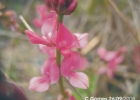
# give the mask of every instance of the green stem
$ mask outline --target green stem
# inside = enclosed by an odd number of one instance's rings
[[[62,95],[66,98],[67,97],[65,93],[65,89],[63,83],[63,78],[60,72],[60,75],[59,84]],[[61,61],[61,54],[57,48],[56,50],[56,61],[59,68],[60,71]],[[58,22],[62,23],[63,19],[63,15],[58,15]],[[58,25],[58,27],[59,27],[59,26]],[[57,29],[58,29],[58,28],[57,27]]]
[[[63,15],[58,15],[58,22],[62,23],[63,21]]]

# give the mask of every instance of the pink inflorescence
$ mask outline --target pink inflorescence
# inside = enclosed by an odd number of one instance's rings
[[[38,7],[38,13],[40,14],[40,18],[34,23],[40,23],[34,25],[41,27],[42,36],[41,36],[34,32],[29,30],[26,30],[25,32],[30,41],[34,44],[38,44],[40,49],[46,54],[50,57],[46,60],[41,69],[42,76],[40,77],[35,77],[31,79],[29,89],[31,89],[39,92],[43,92],[47,90],[48,90],[50,84],[54,84],[58,82],[60,74],[64,77],[69,81],[71,85],[79,88],[86,89],[89,87],[89,82],[88,78],[86,74],[82,72],[77,72],[77,70],[83,70],[87,64],[87,60],[75,51],[71,50],[74,48],[83,48],[87,45],[88,41],[88,34],[86,33],[82,33],[84,34],[78,33],[72,34],[63,24],[58,22],[55,12],[53,12],[53,15],[48,17],[48,15],[44,15],[44,13],[43,13],[46,9],[43,4],[43,6]],[[60,69],[58,66],[56,62],[56,50],[58,50],[61,54],[64,57],[60,66]],[[74,1],[75,0],[71,1],[74,2]],[[50,11],[49,15],[51,13]],[[63,0],[58,0],[61,1]]]
[[[122,63],[123,60],[123,58],[124,60],[123,55],[126,50],[126,48],[124,47],[120,47],[122,48],[118,48],[120,49],[116,51],[107,51],[103,48],[99,48],[98,50],[98,54],[100,57],[102,59],[107,62],[107,66],[105,67],[100,68],[98,72],[100,74],[107,73],[107,74],[109,78],[113,78],[115,72],[119,64]]]

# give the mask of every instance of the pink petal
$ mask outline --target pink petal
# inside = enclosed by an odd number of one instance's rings
[[[50,74],[49,72],[51,82],[52,84],[57,83],[57,82],[59,79],[59,69],[58,65],[54,62],[53,62],[50,67]]]
[[[101,57],[99,58],[104,58],[104,57],[106,54],[106,50],[103,48],[99,48],[97,51],[99,56]]]
[[[56,48],[55,47],[51,47],[44,45],[40,44],[39,47],[42,52],[46,54],[50,57],[52,58],[56,57]]]
[[[88,63],[87,59],[83,57],[81,57],[80,66],[79,70],[83,70],[87,67]]]
[[[114,76],[114,71],[110,69],[108,69],[107,72],[107,74],[109,78],[113,78]]]
[[[81,72],[73,73],[73,71],[69,77],[69,81],[71,85],[78,88],[87,89],[89,86],[89,80],[86,74],[85,74]]]
[[[43,24],[47,19],[52,18],[56,18],[56,13],[54,12],[49,12],[47,9],[45,4],[37,6],[37,11],[39,15],[39,18],[38,19],[34,19],[33,22],[36,27],[41,28]]]
[[[84,48],[88,43],[88,33],[81,34],[77,33],[75,34],[77,37],[81,48]]]
[[[65,77],[67,77],[69,74],[70,73],[72,64],[70,63],[72,62],[70,58],[69,60],[68,56],[67,58],[64,58],[61,65],[61,74]]]
[[[42,22],[40,20],[36,19],[34,19],[33,22],[36,27],[41,28],[42,26]]]
[[[77,6],[78,2],[78,0],[70,0],[72,1],[66,11],[65,14],[69,15],[70,14],[74,11]]]
[[[29,89],[30,89],[40,92],[44,92],[48,90],[49,86],[49,83],[50,79],[49,81],[48,77],[44,77],[46,76],[42,77],[35,77],[30,80]]]
[[[49,42],[55,42],[56,38],[56,20],[52,18],[50,18],[46,20],[43,25],[41,29],[42,33]]]
[[[25,32],[27,35],[30,41],[34,44],[39,44],[50,45],[48,41],[46,41],[46,40],[35,33],[29,30],[26,30]]]
[[[118,64],[122,63],[124,59],[123,56],[119,56],[121,57],[116,57],[115,59],[115,63]]]
[[[117,68],[117,64],[114,59],[113,61],[109,62],[107,66],[109,70],[111,70],[115,71]]]
[[[75,70],[79,69],[80,65],[80,61],[81,59],[80,55],[76,52],[72,52],[70,56],[68,57],[64,57],[64,58],[61,65],[61,73],[64,77],[68,76],[71,70]]]
[[[108,52],[103,48],[99,48],[98,51],[99,56],[104,60],[108,62],[112,60],[116,57],[117,53],[115,52],[111,52],[113,51]]]
[[[76,52],[72,52],[71,55],[70,59],[73,61],[71,62],[72,64],[73,69],[72,67],[73,70],[78,70],[83,66],[81,65],[82,57]]]
[[[44,75],[48,75],[50,72],[50,70],[51,64],[55,62],[55,58],[48,58],[44,63],[41,69],[41,73]]]
[[[47,20],[48,16],[46,12],[47,12],[46,5],[45,4],[37,6],[37,11],[39,15],[39,18],[38,19],[34,19],[33,22],[36,27],[41,28],[45,20]]]
[[[73,45],[71,45],[68,47],[66,48],[81,48],[79,41],[76,35],[73,35],[73,40],[74,40],[72,44]]]
[[[127,47],[123,46],[122,47],[121,46],[119,50],[117,50],[121,53],[119,54],[122,54],[126,52],[126,48]]]
[[[109,61],[113,60],[116,56],[117,53],[115,52],[110,52],[112,51],[106,53],[106,55],[101,59],[103,59],[108,62]]]
[[[37,6],[37,12],[41,15],[46,12],[47,12],[47,9],[45,4],[44,4]]]
[[[114,61],[116,60],[109,62],[107,66],[107,71],[106,71],[109,78],[113,78],[114,74],[117,69],[117,67],[118,67],[116,62]]]
[[[61,49],[60,51],[63,56],[65,57],[69,57],[70,56],[72,51],[69,49]]]
[[[56,40],[56,44],[59,49],[64,48],[66,48],[70,46],[70,44],[71,46],[74,40],[73,39],[73,35],[72,34],[64,25],[60,24],[59,23],[59,27],[57,36]]]
[[[56,83],[59,79],[59,69],[57,65],[55,60],[57,59],[54,58],[50,58],[46,60],[41,69],[41,73],[44,75],[49,75],[50,81],[52,84]]]

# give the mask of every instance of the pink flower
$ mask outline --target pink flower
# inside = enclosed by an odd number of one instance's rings
[[[81,63],[81,58],[79,54],[76,52],[72,52],[71,56],[69,57],[65,57],[62,62],[61,69],[61,73],[64,77],[68,78],[69,81],[72,86],[84,89],[87,89],[89,86],[89,81],[87,75],[81,72],[75,72],[75,71],[80,69],[81,65],[82,61]]]
[[[51,47],[44,45],[40,44],[39,47],[41,51],[45,54],[46,54],[51,58],[55,58],[56,56],[56,48],[55,47]]]
[[[70,32],[64,25],[59,23],[58,33],[57,31],[56,33],[56,30],[58,23],[56,20],[57,19],[48,19],[43,25],[41,29],[43,35],[42,37],[33,32],[29,30],[26,30],[25,32],[27,35],[30,41],[34,44],[42,44],[46,46],[58,48],[61,53],[61,54],[65,56],[69,56],[71,53],[71,49],[74,48],[81,48],[85,47],[85,46],[87,43],[87,39],[88,35],[87,33],[83,34],[82,35],[78,34],[75,35]]]
[[[37,11],[39,15],[39,17],[37,20],[36,17],[33,21],[34,25],[39,28],[41,28],[44,22],[49,18],[55,18],[56,17],[56,13],[52,11],[50,12],[49,12],[44,4],[42,5],[37,6]]]
[[[56,21],[57,20],[53,19],[49,18],[51,19],[46,20],[43,25],[41,29],[42,33],[42,36],[37,35],[36,33],[29,30],[26,30],[25,32],[27,35],[30,41],[34,44],[41,44],[49,46],[49,47],[54,46],[56,39],[55,41],[56,37],[56,33],[57,34],[55,30],[56,28]]]
[[[44,92],[44,91],[48,90],[50,84],[52,84],[57,83],[57,82],[59,79],[59,70],[57,65],[55,61],[55,58],[49,58],[44,64],[41,70],[41,72],[43,76],[39,77],[35,77],[31,79],[30,83],[29,88],[30,89],[40,92]]]
[[[87,47],[86,46],[88,43],[88,33],[74,33],[74,36],[75,34],[78,39],[80,45],[80,49],[81,48]]]
[[[65,56],[69,56],[71,53],[71,49],[74,48],[81,48],[85,47],[86,44],[87,46],[87,40],[88,34],[87,33],[80,35],[82,34],[72,34],[63,24],[59,24],[59,28],[56,40],[56,45],[59,50],[60,50],[61,54]]]
[[[98,53],[101,58],[102,59],[107,62],[108,62],[107,67],[103,67],[99,69],[98,73],[100,74],[105,73],[107,73],[108,77],[112,78],[113,77],[116,70],[118,66],[118,64],[120,64],[123,60],[124,59],[122,54],[126,51],[126,48],[125,47],[121,47],[118,51],[111,51],[107,52],[104,48],[100,48],[98,49]]]

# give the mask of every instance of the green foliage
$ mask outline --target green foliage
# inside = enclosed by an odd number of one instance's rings
[[[6,72],[11,79],[15,81],[18,81],[19,79],[16,73],[16,69],[17,70],[15,65],[13,64],[11,64],[9,69],[5,70],[8,72]]]

